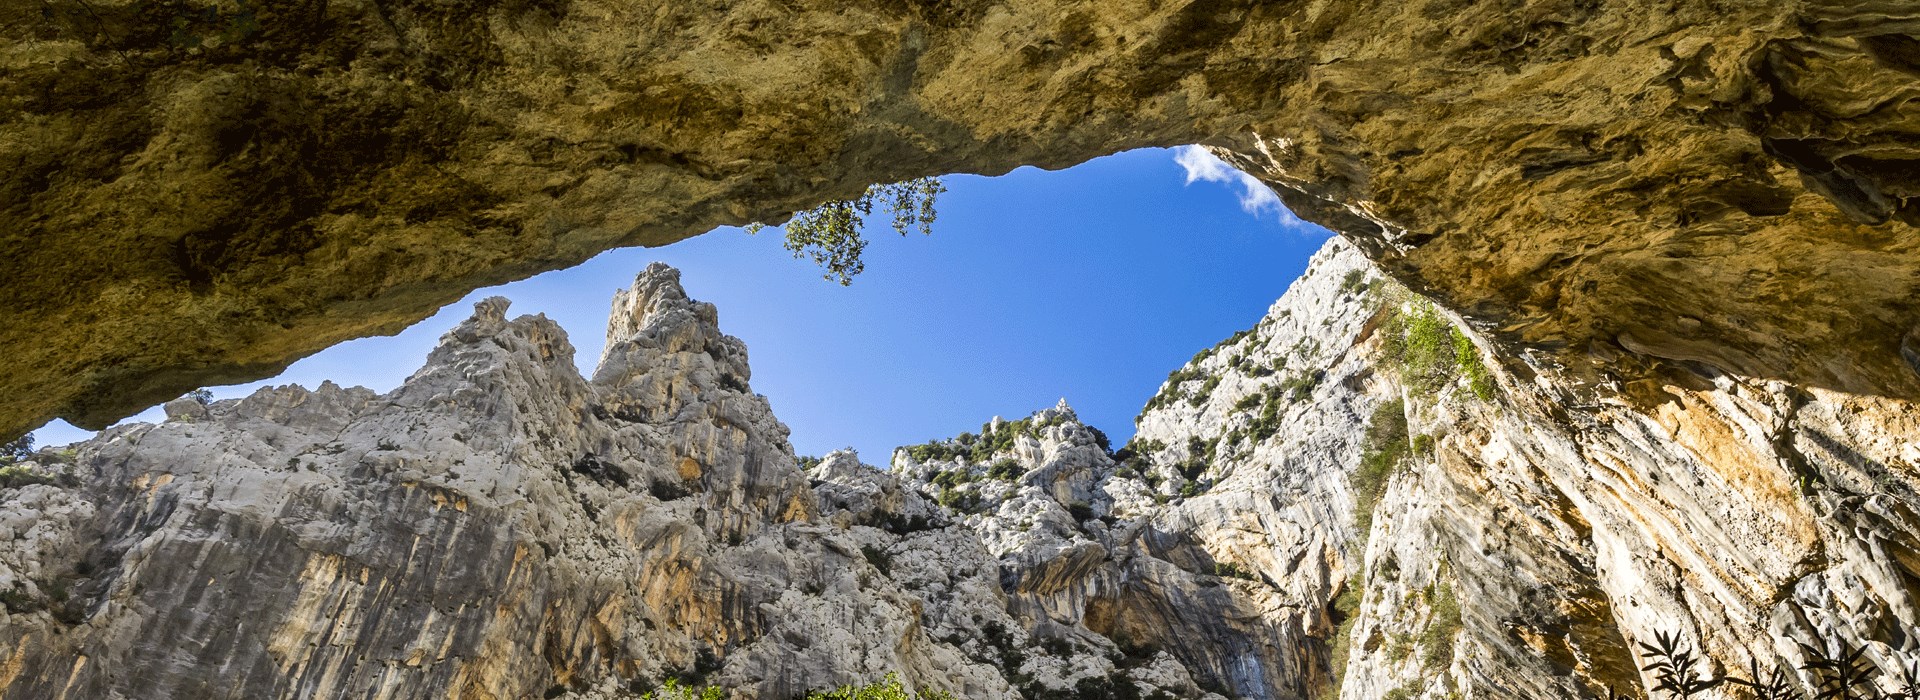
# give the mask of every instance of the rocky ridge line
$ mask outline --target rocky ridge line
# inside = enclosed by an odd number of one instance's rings
[[[504,300],[484,301],[399,391],[279,388],[209,406],[176,401],[165,424],[115,429],[65,455],[44,450],[28,468],[50,480],[4,491],[0,580],[9,611],[0,630],[0,697],[127,697],[221,689],[273,697],[332,692],[517,697],[549,691],[615,698],[670,675],[701,679],[769,699],[897,672],[912,685],[973,697],[1234,696],[1261,698],[1590,698],[1650,695],[1642,644],[1671,633],[1704,652],[1703,674],[1743,677],[1750,662],[1814,685],[1808,649],[1859,648],[1886,680],[1920,651],[1916,612],[1920,414],[1909,402],[1723,373],[1699,363],[1660,382],[1632,373],[1574,379],[1548,355],[1500,356],[1476,328],[1387,282],[1350,244],[1332,241],[1260,323],[1176,369],[1118,450],[1064,406],[895,453],[891,473],[865,467],[850,453],[798,465],[764,399],[749,393],[745,346],[718,332],[713,307],[686,299],[671,269],[650,267],[615,303],[609,347],[592,381],[579,377],[560,329],[537,316],[506,320]]]

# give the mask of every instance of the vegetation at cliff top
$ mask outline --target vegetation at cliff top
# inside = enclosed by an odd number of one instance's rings
[[[861,232],[866,217],[873,214],[877,205],[890,213],[892,227],[904,237],[911,228],[917,227],[923,235],[929,234],[936,217],[936,198],[947,189],[937,177],[924,177],[897,183],[874,185],[854,199],[829,202],[818,207],[797,213],[782,226],[785,233],[783,246],[797,258],[809,258],[824,269],[823,277],[845,286],[865,268],[861,258],[866,242]],[[764,224],[754,223],[745,228],[750,233],[757,233],[764,228]]]
[[[1197,365],[1224,348],[1235,346],[1251,336],[1255,345],[1264,342],[1264,337],[1260,335],[1260,325],[1235,333],[1211,347],[1200,351],[1193,356],[1188,364],[1170,372],[1160,391],[1148,401],[1141,411],[1141,415],[1159,408],[1172,405],[1177,401],[1184,400],[1191,408],[1204,404],[1221,381],[1219,375],[1211,375]],[[1270,369],[1246,367],[1244,355],[1234,355],[1228,364],[1232,367],[1251,373],[1263,371],[1270,375]],[[1186,393],[1185,388],[1187,382],[1202,380],[1202,385],[1196,392]]]
[[[0,491],[41,484],[56,484],[66,487],[73,487],[79,484],[78,478],[72,473],[72,452],[49,451],[41,453],[38,466],[20,463],[35,456],[33,449],[34,439],[30,433],[8,443],[0,444]],[[66,463],[60,472],[48,471],[48,465]]]
[[[955,438],[902,447],[911,459],[922,464],[957,460],[963,456],[976,465],[989,463],[995,455],[1012,449],[1018,437],[1040,438],[1048,428],[1075,420],[1072,416],[1064,413],[1055,413],[1045,417],[1037,415],[1012,421],[1003,421],[997,429],[993,423],[984,424],[979,435],[964,432]],[[1106,435],[1093,430],[1095,442],[1104,450],[1108,449]]]
[[[1121,448],[1113,453],[1112,458],[1118,465],[1114,474],[1123,478],[1139,477],[1150,485],[1157,488],[1160,478],[1153,470],[1152,455],[1165,449],[1164,443],[1150,439],[1142,440],[1136,436]]]
[[[1403,305],[1398,300],[1389,298],[1389,310],[1381,327],[1385,354],[1393,363],[1409,390],[1420,395],[1430,395],[1460,379],[1465,379],[1471,394],[1484,401],[1493,397],[1494,386],[1489,372],[1471,341],[1429,302],[1416,301]]]
[[[1050,428],[1077,420],[1069,412],[1055,412],[1009,421],[983,424],[980,435],[965,432],[954,438],[901,447],[912,461],[927,465],[965,460],[967,464],[937,471],[929,481],[940,489],[935,499],[943,506],[962,513],[977,513],[983,504],[981,494],[967,485],[985,480],[1016,481],[1025,474],[1026,467],[1016,460],[1002,455],[1012,450],[1018,438],[1023,436],[1038,439]],[[1112,453],[1109,438],[1099,430],[1083,425],[1090,431],[1095,446],[1104,452]]]
[[[55,474],[32,469],[25,465],[0,466],[0,490],[14,489],[32,485],[57,484],[67,487],[74,487],[80,483],[69,473]]]

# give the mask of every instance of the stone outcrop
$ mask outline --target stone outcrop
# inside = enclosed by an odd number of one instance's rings
[[[1863,647],[1879,688],[1891,692],[1920,659],[1920,563],[1910,553],[1920,538],[1914,487],[1920,475],[1920,409],[1911,402],[1728,375],[1704,365],[1668,383],[1635,383],[1591,403],[1550,373],[1505,375],[1494,400],[1476,400],[1458,391],[1406,400],[1416,442],[1432,445],[1393,479],[1380,501],[1365,556],[1366,599],[1354,630],[1353,698],[1376,697],[1395,688],[1430,689],[1440,668],[1447,685],[1492,698],[1603,697],[1607,687],[1630,692],[1643,685],[1644,647],[1671,633],[1708,655],[1701,674],[1751,679],[1750,665],[1782,671],[1810,691],[1820,676],[1805,669],[1815,648],[1828,655]],[[1457,631],[1459,642],[1437,660],[1395,652],[1394,640],[1425,634],[1436,626]]]
[[[1912,554],[1920,538],[1914,487],[1920,468],[1920,411],[1908,401],[1728,375],[1697,363],[1670,382],[1602,375],[1598,387],[1539,357],[1502,358],[1469,328],[1387,282],[1349,245],[1335,241],[1257,326],[1203,353],[1173,375],[1139,418],[1136,439],[1110,459],[1054,411],[896,455],[896,468],[963,512],[1002,562],[1013,611],[1115,639],[1163,641],[1201,686],[1253,698],[1589,698],[1654,696],[1645,647],[1667,633],[1707,656],[1695,671],[1718,679],[1779,670],[1808,690],[1818,683],[1808,650],[1863,649],[1887,689],[1920,658],[1920,571]],[[1460,370],[1435,380],[1407,366],[1405,317],[1424,313],[1483,373],[1478,382]],[[971,449],[1008,429],[1020,434],[1005,451]],[[1382,438],[1405,447],[1382,451]]]
[[[1180,373],[1140,418],[1137,437],[1115,457],[1063,406],[1019,421],[988,424],[981,434],[896,452],[895,470],[920,484],[928,494],[961,510],[1002,564],[1013,609],[1038,626],[1059,625],[1083,637],[1097,635],[1128,649],[1166,650],[1191,672],[1198,684],[1230,696],[1272,700],[1309,697],[1333,687],[1331,602],[1349,577],[1355,556],[1346,473],[1359,458],[1360,434],[1355,425],[1391,387],[1375,376],[1369,355],[1347,351],[1369,316],[1367,299],[1341,287],[1347,274],[1368,275],[1366,262],[1343,246],[1345,254],[1319,260],[1254,330],[1209,351]],[[1247,411],[1232,408],[1249,396],[1260,401],[1250,411],[1272,428],[1251,434],[1245,428]]]
[[[9,698],[294,697],[526,698],[568,690],[586,697],[625,697],[673,677],[724,684],[747,697],[783,697],[896,672],[912,686],[994,698],[1007,688],[998,671],[938,637],[955,633],[942,616],[1005,614],[991,564],[977,544],[916,500],[874,504],[843,495],[866,484],[848,455],[816,469],[817,488],[799,467],[764,398],[749,392],[745,346],[717,330],[714,307],[686,299],[674,270],[655,265],[615,302],[613,340],[592,381],[580,377],[563,332],[542,316],[507,319],[505,299],[482,301],[473,317],[446,335],[423,369],[390,395],[333,386],[272,388],[235,401],[171,403],[166,423],[123,427],[15,469],[66,476],[4,492],[0,578],[8,613],[0,624],[0,696]],[[914,531],[895,534],[869,526],[880,509],[916,516]],[[868,550],[893,552],[891,570],[875,562]],[[937,585],[938,598],[913,591]]]
[[[1394,277],[1476,320],[1491,342],[1539,353],[1587,383],[1623,373],[1670,383],[1701,362],[1728,373],[1863,395],[1920,398],[1920,238],[1915,229],[1920,15],[1903,2],[1778,2],[1156,2],[659,2],[647,0],[375,1],[257,5],[203,0],[53,0],[0,5],[0,242],[1,437],[57,416],[94,428],[195,387],[258,378],[342,339],[395,331],[474,288],[576,263],[612,246],[664,244],[721,225],[773,220],[879,182],[950,172],[999,173],[1025,163],[1056,168],[1129,147],[1204,142],[1275,186],[1298,213],[1346,234]]]
[[[1695,671],[1719,679],[1775,668],[1804,689],[1819,683],[1812,656],[1860,649],[1884,688],[1920,656],[1920,408],[1903,399],[1727,374],[1706,363],[1678,363],[1663,375],[1556,366],[1552,354],[1504,355],[1477,330],[1388,280],[1350,243],[1334,240],[1260,322],[1175,370],[1120,449],[1062,405],[947,440],[897,449],[888,472],[865,466],[852,453],[797,459],[763,398],[751,393],[744,345],[719,332],[714,307],[687,299],[670,268],[651,267],[615,300],[609,346],[591,380],[578,375],[563,333],[539,316],[507,320],[505,300],[486,300],[397,391],[284,387],[210,405],[176,400],[163,424],[126,426],[0,472],[0,697],[628,697],[667,678],[701,679],[748,698],[781,698],[895,672],[910,686],[975,698],[1590,698],[1654,696],[1645,645],[1671,634],[1705,656]]]
[[[1726,374],[1705,363],[1689,363],[1669,381],[1603,375],[1598,389],[1539,356],[1501,357],[1458,320],[1428,309],[1373,273],[1345,243],[1334,242],[1257,327],[1200,356],[1174,375],[1142,416],[1132,449],[1157,455],[1162,493],[1199,492],[1154,516],[1166,529],[1277,584],[1306,621],[1299,656],[1331,662],[1341,698],[1591,698],[1652,696],[1644,646],[1669,633],[1705,655],[1698,674],[1750,679],[1750,666],[1779,670],[1806,690],[1821,679],[1806,668],[1813,655],[1861,648],[1887,690],[1920,659],[1920,577],[1912,552],[1920,539],[1914,484],[1920,477],[1920,408],[1907,401]],[[1458,335],[1438,336],[1484,375],[1462,370],[1435,378],[1408,363],[1421,332],[1406,330],[1405,319],[1418,314]]]

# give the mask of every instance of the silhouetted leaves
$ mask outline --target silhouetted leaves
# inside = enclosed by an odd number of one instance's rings
[[[1838,653],[1829,654],[1824,645],[1818,647],[1803,643],[1799,645],[1808,659],[1802,668],[1814,674],[1818,683],[1814,700],[1852,700],[1870,698],[1877,694],[1871,681],[1879,672],[1878,668],[1865,660],[1865,648],[1854,648],[1842,641],[1837,643]]]
[[[1750,680],[1729,677],[1728,682],[1748,688],[1756,700],[1798,700],[1802,697],[1795,688],[1791,675],[1776,668],[1770,668],[1763,674],[1757,660],[1750,660],[1749,665]]]
[[[1687,698],[1720,685],[1722,679],[1712,679],[1695,668],[1702,659],[1686,644],[1681,641],[1677,633],[1656,632],[1654,644],[1640,643],[1644,655],[1653,661],[1641,669],[1653,673],[1656,682],[1655,690],[1664,691],[1680,698]]]

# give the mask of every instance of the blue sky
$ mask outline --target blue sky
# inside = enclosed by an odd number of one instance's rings
[[[1200,350],[1257,321],[1331,234],[1288,215],[1269,191],[1197,149],[1144,149],[1105,157],[1057,172],[1025,167],[999,177],[947,176],[933,235],[900,237],[878,216],[870,217],[865,271],[847,288],[825,280],[811,262],[791,258],[774,228],[754,236],[730,227],[661,248],[611,250],[580,266],[476,292],[396,336],[356,339],[302,360],[273,380],[212,389],[217,399],[244,396],[260,386],[294,383],[312,386],[325,379],[387,392],[418,368],[439,336],[470,314],[472,301],[499,294],[515,300],[510,315],[544,313],[567,329],[586,373],[601,349],[611,294],[653,260],[678,266],[690,295],[718,305],[722,329],[749,344],[753,390],[768,396],[802,455],[855,446],[866,462],[885,465],[893,447],[974,431],[993,416],[1020,417],[1066,398],[1083,419],[1122,442],[1133,433],[1132,419],[1168,374]],[[82,439],[88,434],[59,422],[35,433],[43,446]],[[155,409],[129,420],[159,420]]]

